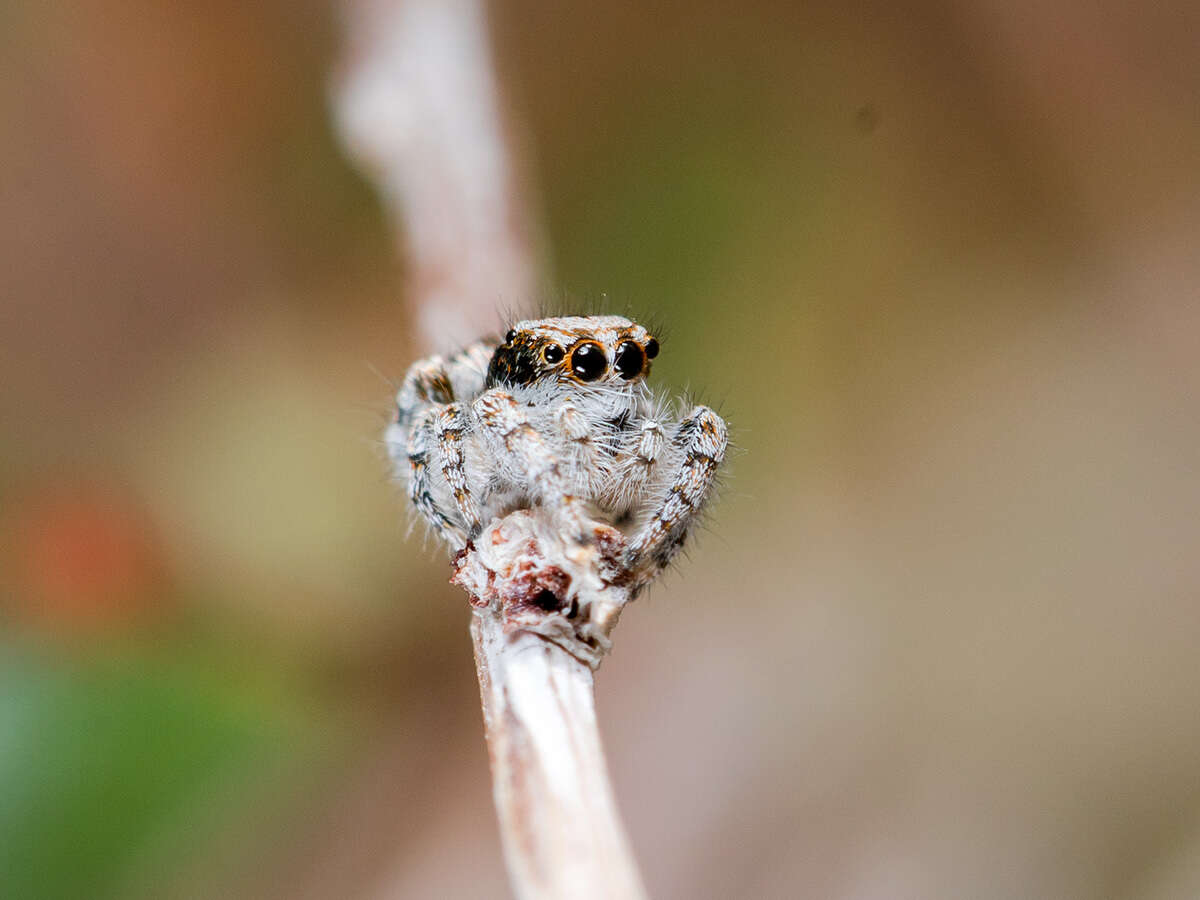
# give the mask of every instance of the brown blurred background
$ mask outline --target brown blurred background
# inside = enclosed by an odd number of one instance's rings
[[[686,563],[627,614],[598,682],[598,703],[619,799],[652,894],[659,898],[1188,898],[1200,896],[1200,365],[1200,6],[1190,2],[738,3],[556,5],[515,1],[489,8],[502,84],[543,218],[551,291],[612,302],[670,324],[656,380],[721,404],[739,446],[721,503]],[[330,76],[339,52],[339,9],[319,3],[6,2],[0,9],[0,434],[0,894],[6,897],[506,897],[462,596],[449,586],[442,552],[413,532],[377,447],[395,378],[419,352],[402,298],[405,274],[372,191],[343,159],[329,125]]]

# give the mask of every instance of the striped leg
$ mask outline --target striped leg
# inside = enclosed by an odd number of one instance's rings
[[[434,404],[438,405],[453,402],[454,392],[446,367],[446,361],[440,356],[432,356],[414,363],[408,370],[396,398],[397,413],[396,422],[401,428],[407,429]]]
[[[612,454],[610,443],[606,442],[604,434],[594,434],[587,419],[571,401],[565,399],[555,417],[555,427],[561,439],[559,443],[563,448],[563,461],[569,468],[569,474],[574,484],[586,486],[585,494],[594,498],[604,482],[605,467],[602,463],[603,457]]]
[[[464,444],[467,432],[467,415],[461,403],[452,403],[439,409],[434,419],[433,428],[438,444],[442,464],[441,469],[446,482],[453,494],[454,500],[466,528],[467,540],[474,540],[479,534],[481,527],[478,508],[470,492],[465,465]]]
[[[682,462],[658,508],[626,550],[626,566],[637,573],[637,581],[645,583],[668,565],[683,544],[690,526],[708,496],[727,446],[727,431],[724,421],[709,408],[698,405],[677,427],[673,442],[683,453]]]
[[[445,370],[450,383],[454,399],[466,402],[480,394],[483,390],[490,361],[497,345],[495,340],[485,340],[472,343],[448,359],[445,364]]]
[[[385,433],[385,443],[399,470],[405,472],[410,500],[419,513],[429,521],[439,536],[456,550],[480,531],[479,512],[469,490],[469,481],[465,468],[466,456],[467,414],[457,397],[470,398],[482,391],[488,364],[495,347],[495,341],[477,341],[447,359],[436,355],[418,361],[410,367],[396,396],[396,418]],[[450,499],[431,476],[430,465],[438,464],[457,509],[449,507]]]
[[[460,398],[466,399],[477,395],[483,388],[488,364],[495,347],[495,341],[479,341],[469,345],[449,358],[436,355],[417,361],[408,370],[396,397],[397,415],[395,422],[405,429],[431,404],[449,404]]]
[[[408,491],[410,500],[421,515],[427,519],[441,538],[456,550],[464,546],[467,540],[466,529],[442,508],[434,494],[434,485],[430,478],[430,456],[438,449],[438,439],[434,425],[447,408],[439,405],[428,408],[419,418],[410,432],[407,444],[408,476]]]
[[[589,543],[582,503],[572,494],[565,464],[556,456],[545,439],[531,424],[526,413],[510,394],[500,389],[493,389],[486,392],[475,401],[473,408],[481,435],[516,482],[525,485],[527,492],[563,517],[571,531],[570,538],[578,543]]]
[[[636,451],[626,464],[623,482],[625,489],[632,493],[639,494],[650,481],[665,445],[664,427],[657,421],[647,420],[642,424]]]

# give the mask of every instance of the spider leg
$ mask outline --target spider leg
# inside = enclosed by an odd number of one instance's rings
[[[639,496],[650,482],[665,445],[665,434],[662,424],[652,419],[648,419],[642,423],[633,456],[629,457],[624,468],[624,476],[621,483],[622,490],[630,496]]]
[[[433,431],[436,438],[442,463],[441,470],[466,527],[468,540],[472,540],[479,535],[481,528],[478,508],[470,492],[465,464],[464,443],[467,435],[468,421],[466,411],[461,403],[453,403],[437,409],[433,423]]]
[[[406,431],[412,427],[415,420],[432,404],[443,404],[452,402],[456,397],[447,368],[446,359],[436,355],[415,362],[408,370],[396,396],[397,416],[394,423]]]
[[[399,473],[405,474],[410,499],[419,514],[428,520],[438,535],[455,549],[460,548],[480,531],[479,511],[470,491],[465,449],[469,420],[468,412],[458,398],[468,401],[483,390],[489,361],[496,345],[494,339],[473,342],[449,358],[435,355],[418,361],[409,367],[396,397],[396,417],[385,433],[385,443]],[[433,476],[433,465],[440,469],[445,485]]]
[[[442,356],[434,355],[416,362],[409,367],[396,397],[396,418],[386,432],[385,439],[399,475],[402,471],[406,476],[408,495],[415,509],[428,521],[443,540],[457,548],[465,543],[464,529],[443,506],[445,501],[438,498],[438,487],[432,477],[431,468],[433,454],[442,452],[435,427],[448,404],[454,400],[454,391],[446,360]]]
[[[554,419],[554,426],[561,440],[564,461],[569,467],[571,481],[578,485],[586,485],[586,496],[595,497],[605,480],[605,471],[611,466],[606,457],[613,454],[613,449],[603,434],[596,435],[587,417],[569,400],[563,400]]]
[[[669,564],[684,542],[691,524],[706,499],[725,454],[727,443],[727,430],[724,421],[707,407],[698,406],[677,426],[672,442],[683,454],[682,460],[656,510],[626,550],[625,566],[635,573],[637,582],[646,583]],[[653,447],[653,439],[643,433],[643,443]]]
[[[494,339],[477,341],[467,346],[448,359],[445,364],[445,371],[453,393],[452,398],[466,402],[480,394],[483,390],[490,361],[498,343]]]
[[[435,355],[417,361],[410,366],[396,396],[397,413],[394,423],[407,431],[417,417],[431,404],[448,404],[460,399],[468,400],[482,391],[489,362],[496,345],[495,340],[481,340],[470,344],[450,357]]]
[[[435,493],[435,487],[430,475],[430,455],[441,450],[435,424],[445,415],[447,407],[439,404],[427,409],[419,418],[409,434],[406,451],[409,469],[408,474],[408,492],[410,500],[421,515],[428,520],[439,536],[455,549],[460,549],[467,542],[467,534],[461,523],[444,511]]]
[[[580,543],[588,542],[582,505],[572,490],[567,466],[555,453],[546,438],[533,427],[526,412],[508,392],[492,388],[479,397],[472,406],[481,435],[517,483],[522,484],[547,507],[562,517],[571,530],[570,539]]]

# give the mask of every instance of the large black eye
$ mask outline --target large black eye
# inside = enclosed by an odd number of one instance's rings
[[[505,336],[505,343],[511,344],[515,340],[517,333],[515,329],[510,329]]]
[[[556,364],[562,360],[564,355],[564,351],[562,347],[556,344],[551,344],[546,347],[543,352],[543,357],[547,363]]]
[[[652,338],[647,343],[645,347],[645,354],[647,358],[652,360],[658,355],[659,349],[659,345],[656,339]]]
[[[603,350],[596,344],[588,343],[580,346],[572,353],[571,362],[573,372],[581,381],[592,381],[600,377],[605,371],[607,364]]]
[[[631,341],[626,341],[619,345],[615,356],[614,367],[619,374],[626,380],[633,378],[640,374],[644,366],[645,358],[642,348],[637,344]]]

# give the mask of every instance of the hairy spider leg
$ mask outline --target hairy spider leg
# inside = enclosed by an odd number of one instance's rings
[[[473,342],[452,356],[447,363],[446,370],[453,392],[454,399],[468,403],[484,390],[488,366],[498,344],[495,339],[486,339]]]
[[[493,340],[483,340],[474,342],[447,359],[437,354],[420,360],[410,366],[396,397],[397,415],[396,423],[406,430],[418,415],[431,404],[445,404],[460,400],[470,401],[483,390],[488,364],[497,343]]]
[[[570,400],[564,400],[554,418],[554,426],[562,446],[563,461],[570,467],[571,478],[576,485],[584,485],[587,498],[594,498],[600,493],[607,480],[606,473],[612,469],[605,457],[615,454],[614,437],[595,427],[586,415]]]
[[[435,497],[429,469],[430,456],[438,446],[434,423],[445,407],[438,404],[429,408],[420,416],[408,437],[406,452],[409,466],[408,489],[410,500],[421,515],[427,519],[441,538],[456,548],[461,548],[467,540],[464,527],[444,512]]]
[[[621,485],[622,491],[631,495],[641,496],[650,482],[665,444],[665,436],[662,424],[657,421],[648,419],[642,423],[635,450],[626,463]]]
[[[410,367],[398,392],[396,426],[400,431],[408,464],[408,493],[414,506],[431,524],[440,537],[458,548],[480,531],[479,514],[468,489],[464,445],[467,435],[467,415],[461,403],[455,402],[458,396],[470,400],[482,390],[488,363],[496,342],[483,340],[472,343],[448,359],[435,355],[418,361]],[[430,470],[434,456],[440,463],[439,467],[454,497],[459,515],[453,515],[439,504]]]
[[[441,469],[446,482],[452,492],[457,507],[466,526],[468,540],[474,540],[481,531],[479,511],[470,491],[465,464],[464,444],[467,437],[468,418],[462,403],[453,403],[440,408],[436,414],[433,427],[441,457]]]
[[[415,420],[432,405],[454,402],[455,397],[446,362],[441,356],[432,356],[415,362],[408,370],[396,397],[397,415],[396,422],[403,430],[411,428]]]
[[[724,421],[707,407],[697,406],[679,424],[671,441],[683,452],[682,461],[657,509],[626,550],[626,566],[637,573],[639,583],[646,583],[667,566],[682,546],[696,513],[703,504],[714,482],[717,470],[724,458],[727,442],[727,431]]]
[[[488,442],[518,483],[524,485],[527,492],[560,515],[571,528],[570,537],[584,545],[589,542],[582,505],[572,492],[565,465],[553,451],[548,441],[532,425],[527,414],[510,393],[494,387],[481,395],[472,406],[481,436]]]

